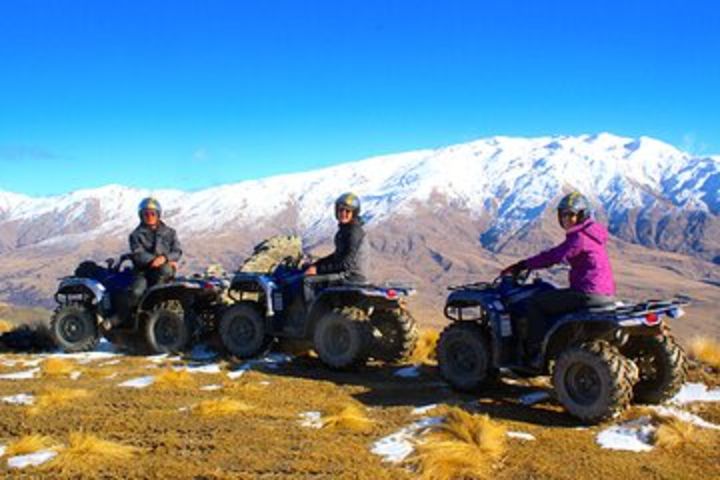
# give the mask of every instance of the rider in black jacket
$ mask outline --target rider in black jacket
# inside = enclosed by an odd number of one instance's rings
[[[173,279],[177,268],[177,263],[182,255],[181,246],[174,229],[167,226],[160,219],[162,211],[160,204],[156,199],[149,197],[142,200],[138,208],[141,224],[129,235],[129,241],[135,273],[135,277],[130,289],[131,305],[136,305],[146,289],[154,285],[165,283]]]
[[[345,193],[338,198],[335,203],[335,214],[339,224],[334,240],[336,250],[331,254],[318,260],[304,271],[307,276],[335,274],[340,276],[344,280],[355,283],[363,283],[367,281],[367,273],[368,253],[367,238],[360,217],[360,199],[352,193]]]

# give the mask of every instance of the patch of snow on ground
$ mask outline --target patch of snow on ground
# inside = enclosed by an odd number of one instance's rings
[[[105,360],[119,356],[119,354],[113,352],[93,351],[88,352],[62,353],[49,354],[49,357],[54,358],[59,358],[76,360],[79,364],[86,364],[94,361]]]
[[[437,404],[430,404],[420,407],[414,408],[411,412],[411,414],[416,415],[424,415],[428,413],[430,411],[436,408],[437,408]]]
[[[144,376],[142,377],[134,378],[118,384],[118,387],[131,388],[145,388],[153,384],[156,379],[152,376]]]
[[[184,366],[172,368],[177,371],[184,370],[190,373],[218,374],[222,372],[220,365],[216,363],[210,364],[192,364]]]
[[[40,359],[26,360],[22,362],[23,366],[32,368],[34,367],[38,367],[44,360],[44,358],[38,358]]]
[[[53,450],[41,450],[30,454],[17,456],[9,458],[7,463],[9,468],[24,468],[30,466],[37,466],[47,462],[56,456],[57,452]]]
[[[121,363],[121,360],[117,359],[113,360],[112,360],[101,363],[101,364],[98,365],[102,367],[106,366],[109,366],[116,365]]]
[[[508,431],[507,434],[508,437],[511,438],[528,441],[532,441],[536,440],[535,436],[526,432]]]
[[[397,370],[394,372],[394,376],[405,378],[416,378],[420,376],[420,371],[418,366],[409,366]]]
[[[4,402],[9,404],[20,405],[32,405],[34,402],[34,396],[30,394],[21,393],[16,395],[6,396],[0,398]]]
[[[650,417],[643,417],[610,427],[598,433],[596,440],[599,445],[603,448],[608,449],[641,452],[647,452],[652,450],[651,439],[655,429],[651,422]]]
[[[651,408],[663,416],[672,416],[680,420],[700,427],[709,429],[720,430],[720,426],[706,421],[698,416],[686,411],[674,407],[658,406],[652,406]]]
[[[242,376],[246,372],[255,367],[260,366],[267,367],[271,369],[278,369],[282,364],[289,363],[293,360],[293,356],[282,353],[272,353],[260,358],[247,361],[235,369],[227,373],[228,377],[232,379],[236,379]]]
[[[0,445],[0,457],[4,456],[6,450],[6,446],[2,445]]]
[[[321,413],[317,411],[309,411],[298,414],[301,419],[300,425],[304,427],[317,429],[321,428],[323,424],[321,417]]]
[[[77,380],[82,374],[82,372],[78,371],[74,371],[70,373],[69,378],[72,380]]]
[[[720,401],[720,388],[709,390],[708,389],[707,385],[700,383],[685,383],[680,390],[669,402],[672,403],[682,405],[694,402],[716,402]]]
[[[214,384],[212,385],[206,385],[200,388],[200,390],[207,391],[214,391],[219,390],[223,388],[222,385]]]
[[[385,461],[396,463],[402,462],[414,450],[413,441],[420,432],[429,427],[439,424],[443,421],[443,417],[425,417],[394,433],[378,440],[372,444],[371,452],[377,455],[382,456]]]
[[[36,377],[40,370],[39,368],[33,368],[33,369],[25,371],[11,373],[5,374],[0,375],[0,379],[7,380],[20,380],[31,379]]]
[[[539,392],[534,392],[524,395],[520,397],[520,401],[523,405],[528,406],[536,404],[541,402],[550,398],[549,392],[544,391],[537,391]]]

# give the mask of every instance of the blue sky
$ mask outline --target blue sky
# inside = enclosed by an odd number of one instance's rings
[[[303,1],[85,1],[9,0],[0,3],[0,189],[38,195],[116,183],[149,188],[168,187],[190,189],[318,167],[379,154],[445,145],[493,135],[525,136],[609,132],[630,136],[651,135],[697,153],[720,154],[720,8],[712,1],[467,1],[384,0]]]

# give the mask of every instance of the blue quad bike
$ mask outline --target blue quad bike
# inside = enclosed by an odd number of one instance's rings
[[[313,278],[311,295],[303,285],[303,274],[295,262],[288,258],[269,273],[237,272],[232,280],[228,293],[233,302],[220,316],[218,326],[221,341],[229,353],[240,358],[253,357],[266,350],[274,339],[288,339],[308,344],[315,350],[321,360],[331,368],[340,369],[365,364],[370,358],[390,363],[403,361],[414,349],[418,335],[415,321],[405,306],[405,298],[415,293],[413,288],[401,285],[347,284],[339,275],[324,275]]]
[[[219,278],[178,278],[169,283],[153,286],[146,291],[135,307],[128,304],[128,291],[133,279],[132,268],[127,264],[123,269],[123,264],[130,259],[130,254],[124,254],[117,260],[108,258],[105,268],[91,261],[84,261],[76,268],[74,275],[62,278],[54,297],[58,305],[53,314],[50,325],[51,336],[58,347],[67,353],[93,350],[103,336],[115,344],[139,353],[156,353],[179,352],[189,347],[191,342],[216,329],[215,319],[223,304],[223,294],[229,282]]]
[[[457,390],[478,393],[502,372],[528,377],[551,374],[556,397],[571,415],[587,423],[597,423],[609,418],[626,408],[631,402],[655,404],[663,402],[676,394],[685,380],[687,364],[685,353],[672,337],[664,319],[682,316],[682,306],[689,304],[686,296],[664,301],[651,300],[632,304],[615,304],[575,311],[556,318],[544,337],[539,355],[528,358],[524,348],[527,332],[528,301],[532,296],[557,287],[539,278],[529,281],[529,270],[517,276],[501,276],[491,283],[482,282],[452,287],[446,301],[445,315],[453,322],[442,331],[438,345],[438,365],[442,376]]]

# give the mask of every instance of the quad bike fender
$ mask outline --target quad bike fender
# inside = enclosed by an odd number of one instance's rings
[[[237,291],[246,291],[250,289],[259,291],[263,293],[265,312],[267,317],[272,317],[276,313],[273,304],[273,293],[278,290],[277,285],[270,276],[251,273],[237,272],[233,278],[229,288],[230,292]]]
[[[60,295],[82,295],[94,305],[100,305],[107,291],[104,285],[96,280],[87,278],[69,277],[65,277],[60,283],[54,297],[58,304],[63,303],[60,299]]]
[[[606,319],[588,319],[584,320],[570,319],[564,320],[560,319],[545,335],[541,348],[544,356],[547,360],[555,357],[562,350],[568,346],[575,345],[591,340],[604,339],[613,343],[622,344],[628,339],[622,328],[617,322]]]
[[[141,300],[139,309],[145,311],[150,310],[159,302],[169,298],[178,299],[182,299],[185,297],[190,296],[195,292],[203,292],[203,287],[200,283],[185,281],[176,281],[168,284],[156,285],[148,289]]]

